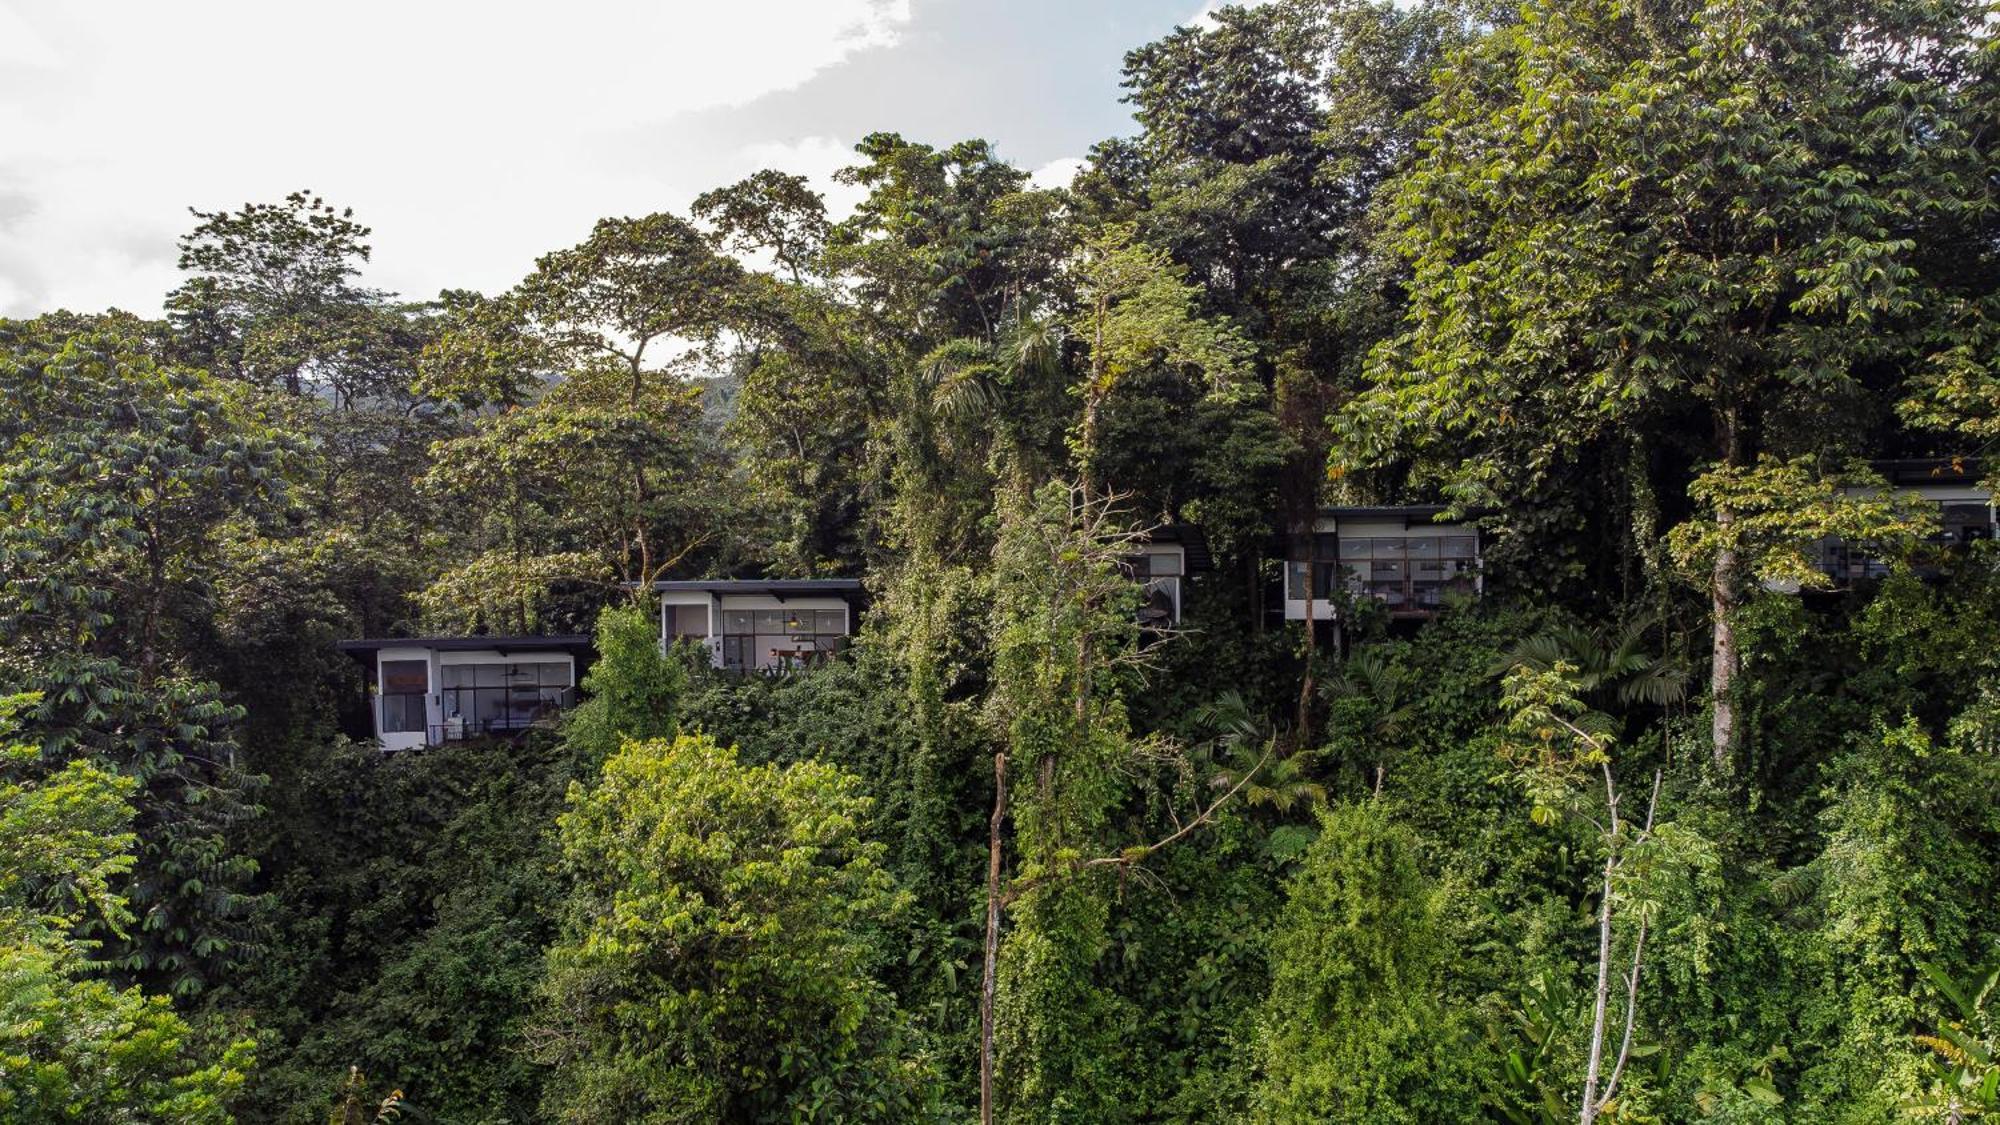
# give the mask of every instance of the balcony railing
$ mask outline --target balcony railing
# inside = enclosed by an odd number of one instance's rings
[[[546,688],[518,689],[526,694],[489,701],[483,698],[487,694],[499,695],[507,689],[448,689],[437,697],[440,705],[499,705],[500,714],[450,716],[437,723],[420,722],[428,708],[429,696],[394,694],[381,697],[379,730],[387,734],[408,734],[422,728],[427,746],[472,739],[518,737],[531,730],[553,728],[562,713],[576,704],[575,688]]]

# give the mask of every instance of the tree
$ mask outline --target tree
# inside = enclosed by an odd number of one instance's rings
[[[1134,221],[1144,242],[1165,249],[1197,287],[1203,315],[1228,317],[1254,347],[1256,381],[1268,391],[1268,419],[1282,429],[1284,446],[1267,445],[1283,465],[1276,483],[1286,516],[1302,521],[1326,485],[1327,413],[1361,384],[1361,358],[1390,332],[1401,303],[1397,265],[1376,246],[1374,213],[1381,185],[1410,161],[1418,134],[1414,110],[1430,96],[1433,70],[1449,47],[1467,38],[1466,19],[1454,6],[1290,0],[1222,9],[1200,27],[1186,27],[1126,55],[1124,84],[1142,130],[1138,137],[1099,145],[1074,187],[1084,211],[1099,222]]]
[[[560,825],[566,871],[574,882],[560,938],[549,952],[542,1025],[530,1034],[540,1056],[555,1067],[543,1108],[555,1120],[903,1120],[922,1112],[929,1080],[918,1047],[904,1036],[895,999],[879,983],[874,971],[891,954],[884,937],[907,901],[881,863],[885,849],[865,836],[871,802],[857,794],[857,780],[821,764],[746,767],[706,736],[628,743],[607,762],[596,787],[574,786]]]
[[[1869,423],[1933,354],[1923,327],[1965,280],[1939,268],[1930,245],[1980,208],[1991,155],[1976,142],[1977,84],[1960,81],[1986,41],[1983,6],[1719,0],[1663,11],[1612,3],[1535,7],[1458,54],[1429,106],[1421,153],[1396,190],[1390,238],[1413,272],[1405,332],[1373,362],[1380,384],[1338,414],[1337,467],[1361,467],[1416,453],[1462,505],[1499,504],[1526,494],[1564,467],[1650,434],[1676,448],[1640,446],[1612,463],[1688,459],[1737,485],[1696,495],[1701,517],[1725,529],[1742,514],[1732,501],[1758,484],[1759,458],[1858,448]],[[1712,748],[1722,762],[1739,740],[1735,623],[1746,579],[1743,560],[1727,548],[1713,553],[1704,582],[1711,605]]]
[[[181,241],[182,284],[168,298],[167,332],[157,355],[261,392],[270,421],[299,447],[289,472],[295,536],[241,535],[224,541],[228,591],[256,589],[247,606],[224,605],[218,629],[233,640],[216,664],[218,678],[236,698],[257,703],[249,719],[262,768],[276,776],[289,770],[318,733],[297,709],[298,693],[273,690],[261,670],[333,660],[327,644],[336,635],[380,635],[410,626],[408,597],[433,565],[441,514],[406,501],[411,481],[428,467],[427,447],[455,425],[451,410],[412,387],[420,355],[430,346],[441,322],[434,306],[408,303],[362,283],[361,272],[370,258],[369,231],[346,210],[301,191],[275,204],[249,203],[236,211],[194,212],[199,223]]]
[[[644,608],[617,605],[600,611],[595,636],[596,660],[580,685],[589,697],[565,716],[564,739],[597,763],[608,759],[624,741],[670,738],[678,731],[678,705],[687,688],[687,669],[681,652],[662,650],[658,619]]]
[[[264,416],[254,395],[198,373],[160,364],[124,335],[92,333],[49,341],[28,325],[0,323],[0,492],[10,515],[0,526],[0,665],[8,681],[42,692],[25,725],[50,764],[78,756],[108,762],[138,783],[139,861],[130,893],[142,924],[119,942],[117,964],[170,982],[176,993],[200,990],[242,939],[253,862],[235,850],[229,835],[253,810],[228,730],[243,718],[190,658],[191,640],[215,605],[220,543],[243,529],[279,528],[287,506],[286,465],[295,448]]]
[[[131,796],[136,784],[87,761],[72,761],[53,773],[42,771],[35,748],[7,741],[0,745],[0,1060],[0,1113],[23,1124],[85,1120],[155,1120],[222,1125],[232,1119],[227,1107],[253,1058],[251,1041],[232,1042],[216,1058],[206,1058],[192,1044],[190,1030],[165,997],[145,995],[137,986],[122,990],[87,974],[92,947],[74,935],[87,918],[113,933],[122,933],[134,920],[116,886],[134,867]],[[0,741],[13,738],[15,714],[34,701],[28,695],[0,699]]]
[[[1201,318],[1196,309],[1197,291],[1162,251],[1136,242],[1130,226],[1113,226],[1085,243],[1075,265],[1081,307],[1068,326],[1087,354],[1086,372],[1078,391],[1082,401],[1081,419],[1074,440],[1074,453],[1087,491],[1101,491],[1099,438],[1101,418],[1107,399],[1135,374],[1156,367],[1192,374],[1209,393],[1223,399],[1243,395],[1249,347],[1230,324]]]
[[[743,451],[751,482],[773,522],[770,555],[783,570],[807,575],[831,560],[852,564],[871,537],[861,499],[870,471],[866,441],[887,412],[888,360],[879,325],[851,300],[825,251],[833,229],[822,198],[802,178],[764,170],[739,183],[705,193],[694,201],[693,213],[712,227],[717,240],[738,254],[767,256],[774,270],[748,272],[731,316],[731,328],[741,341],[730,378],[740,380],[728,425],[729,434]]]
[[[1438,993],[1452,956],[1440,919],[1441,897],[1418,869],[1419,841],[1378,802],[1368,801],[1320,812],[1320,831],[1289,883],[1287,901],[1271,939],[1271,988],[1257,1023],[1258,1084],[1252,1114],[1258,1121],[1433,1122],[1479,1120],[1478,1092],[1463,1019]]]
[[[1106,952],[1108,915],[1107,876],[1143,877],[1145,860],[1214,823],[1219,813],[1251,785],[1266,758],[1217,785],[1213,798],[1171,815],[1172,827],[1150,842],[1121,842],[1111,830],[1113,814],[1129,795],[1126,776],[1180,763],[1179,748],[1162,740],[1134,738],[1125,712],[1121,680],[1146,657],[1137,646],[1137,588],[1119,566],[1137,539],[1120,525],[1114,498],[1091,498],[1083,485],[1050,484],[1031,493],[1010,489],[1000,497],[1001,530],[995,550],[994,663],[987,718],[996,735],[994,806],[989,820],[980,1058],[981,1121],[990,1123],[1002,1109],[1015,1119],[1035,1119],[1060,1111],[1098,1118],[1119,1113],[1115,1065],[1120,1001],[1092,979],[1094,963]],[[1009,874],[1004,829],[1011,821],[1016,864]],[[1010,763],[1024,764],[1029,776],[1011,789]],[[1002,920],[1011,910],[1016,924],[1003,943]]]
[[[452,386],[469,399],[511,402],[520,395],[495,368],[531,363],[551,381],[542,394],[476,420],[471,432],[435,445],[423,488],[450,506],[480,514],[470,531],[486,549],[464,566],[511,576],[499,584],[516,594],[521,624],[542,624],[530,611],[558,581],[600,585],[610,578],[640,590],[717,542],[732,504],[733,473],[703,429],[700,393],[686,379],[693,352],[718,332],[740,276],[734,263],[716,254],[702,232],[672,214],[633,219],[603,220],[582,244],[541,257],[535,272],[495,305],[467,301],[444,342],[430,357],[437,390]],[[439,592],[430,602],[443,609],[452,601]],[[678,346],[684,350],[661,361],[661,351]]]
[[[180,239],[179,266],[187,279],[166,298],[174,359],[222,376],[289,393],[324,397],[331,406],[343,412],[406,403],[417,354],[427,341],[424,309],[396,303],[391,295],[355,283],[371,253],[369,228],[354,220],[352,208],[338,208],[308,191],[297,191],[275,204],[248,203],[234,212],[190,210],[199,224]]]
[[[1532,817],[1539,823],[1554,823],[1566,813],[1580,813],[1594,830],[1603,862],[1596,915],[1598,931],[1594,998],[1587,1042],[1587,1067],[1578,1104],[1580,1125],[1591,1125],[1613,1105],[1634,1054],[1646,944],[1658,901],[1649,893],[1648,880],[1716,867],[1719,862],[1711,846],[1694,834],[1656,823],[1663,772],[1656,769],[1642,821],[1637,813],[1621,814],[1623,797],[1611,755],[1614,739],[1610,718],[1583,706],[1570,679],[1576,668],[1561,662],[1546,672],[1520,666],[1506,678],[1504,705],[1508,709],[1506,749],[1533,804]],[[1589,803],[1582,796],[1593,774],[1601,778],[1603,800]],[[1614,1016],[1613,973],[1618,971],[1623,992],[1621,1014]],[[1619,945],[1620,919],[1628,933]],[[1613,1028],[1614,1017],[1622,1023],[1622,1031]]]

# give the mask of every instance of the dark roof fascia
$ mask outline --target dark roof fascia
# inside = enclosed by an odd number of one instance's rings
[[[1975,457],[1957,458],[1933,457],[1883,460],[1870,461],[1870,467],[1896,485],[1910,486],[1930,484],[1939,485],[1976,484],[1982,477],[1983,466],[1980,459]]]
[[[472,636],[358,639],[337,642],[335,648],[350,653],[377,651],[384,648],[424,648],[440,651],[475,651],[492,650],[502,652],[544,650],[589,651],[594,641],[588,634],[537,636]]]
[[[830,596],[852,601],[861,597],[865,589],[860,579],[720,579],[716,580],[664,580],[653,583],[652,588],[657,592],[697,592],[721,595],[767,595],[783,600],[788,597]]]
[[[1448,510],[1445,505],[1395,505],[1391,506],[1330,506],[1320,508],[1318,514],[1322,517],[1358,519],[1369,518],[1381,519],[1423,517],[1434,517]]]

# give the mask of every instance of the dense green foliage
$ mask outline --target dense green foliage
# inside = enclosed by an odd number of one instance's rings
[[[1379,802],[1344,806],[1321,817],[1318,838],[1301,859],[1271,941],[1271,988],[1259,1021],[1258,1055],[1262,1070],[1254,1117],[1266,1121],[1438,1122],[1479,1120],[1481,1084],[1466,1014],[1442,1002],[1438,986],[1456,951],[1440,919],[1448,904],[1420,872],[1416,834],[1395,824]]]
[[[676,739],[630,742],[607,762],[595,788],[574,787],[560,823],[565,871],[572,887],[559,939],[550,947],[540,1014],[529,1040],[553,1070],[544,1098],[545,1117],[563,1121],[826,1120],[907,1118],[919,1114],[926,1072],[901,1026],[903,1017],[872,971],[891,952],[883,939],[908,898],[881,863],[884,847],[864,838],[869,806],[852,777],[814,762],[746,767],[704,735]]]
[[[130,1120],[226,1122],[230,1097],[241,1087],[251,1057],[250,1041],[231,1042],[209,1059],[167,997],[116,986],[89,973],[93,943],[76,938],[76,928],[88,919],[121,936],[134,918],[115,884],[134,869],[133,780],[78,760],[43,778],[23,781],[22,774],[38,757],[33,747],[0,741],[0,1115],[21,1123]],[[34,702],[30,696],[0,700],[0,739],[12,738],[15,709]]]
[[[1892,458],[1990,477],[2000,385],[2000,8],[1970,0],[1536,0],[1523,6],[1279,0],[1184,27],[1124,60],[1137,134],[1099,143],[1070,186],[1039,188],[986,143],[869,135],[838,177],[861,201],[837,215],[806,179],[771,169],[701,195],[690,211],[604,219],[497,295],[452,290],[420,304],[365,286],[369,229],[311,193],[195,216],[163,321],[61,312],[0,324],[0,693],[31,693],[0,767],[0,1118],[36,1121],[781,1121],[1891,1122],[1996,1112],[2000,879],[2000,550],[1938,539],[1939,512],[1868,465]],[[597,654],[560,726],[389,756],[360,738],[372,700],[340,637],[592,630]],[[1482,590],[1416,618],[1337,591],[1338,629],[1282,619],[1276,542],[1327,506],[1436,504],[1481,527]],[[724,673],[698,644],[662,647],[656,579],[863,577],[862,632],[837,659],[777,676]],[[1165,525],[1202,531],[1178,629],[1141,629],[1130,555]],[[1883,563],[1838,585],[1813,564],[1830,533]]]

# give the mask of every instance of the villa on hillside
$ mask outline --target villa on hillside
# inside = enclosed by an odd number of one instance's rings
[[[1155,528],[1124,561],[1123,567],[1129,577],[1143,585],[1142,601],[1137,616],[1142,629],[1157,631],[1179,625],[1182,619],[1186,594],[1184,583],[1192,573],[1213,569],[1206,539],[1195,525],[1175,523]]]
[[[553,636],[481,636],[351,640],[336,646],[362,664],[368,682],[372,733],[385,751],[407,750],[475,737],[511,735],[550,725],[561,712],[575,704],[577,682],[591,660],[592,638],[582,635]]]
[[[1382,604],[1393,618],[1418,618],[1435,615],[1451,592],[1475,596],[1483,590],[1480,537],[1476,526],[1464,521],[1439,522],[1443,505],[1326,507],[1319,511],[1310,531],[1293,531],[1284,537],[1283,617],[1287,620],[1338,621],[1340,601],[1346,596],[1372,599]]]
[[[659,599],[662,644],[692,639],[707,647],[714,667],[738,671],[774,672],[815,664],[846,648],[856,629],[857,612],[863,600],[863,587],[859,579],[663,580],[652,585]]]
[[[1945,458],[1875,461],[1872,466],[1897,492],[1927,500],[1937,506],[1939,528],[1929,541],[1933,547],[1949,550],[1965,548],[1975,541],[1994,539],[2000,530],[2000,519],[1991,490],[1979,483],[1984,466],[1973,460]],[[1849,543],[1835,536],[1821,541],[1815,562],[1817,568],[1834,580],[1837,588],[1844,588],[1857,581],[1885,577],[1890,569],[1888,563],[1872,554],[1867,544]]]

